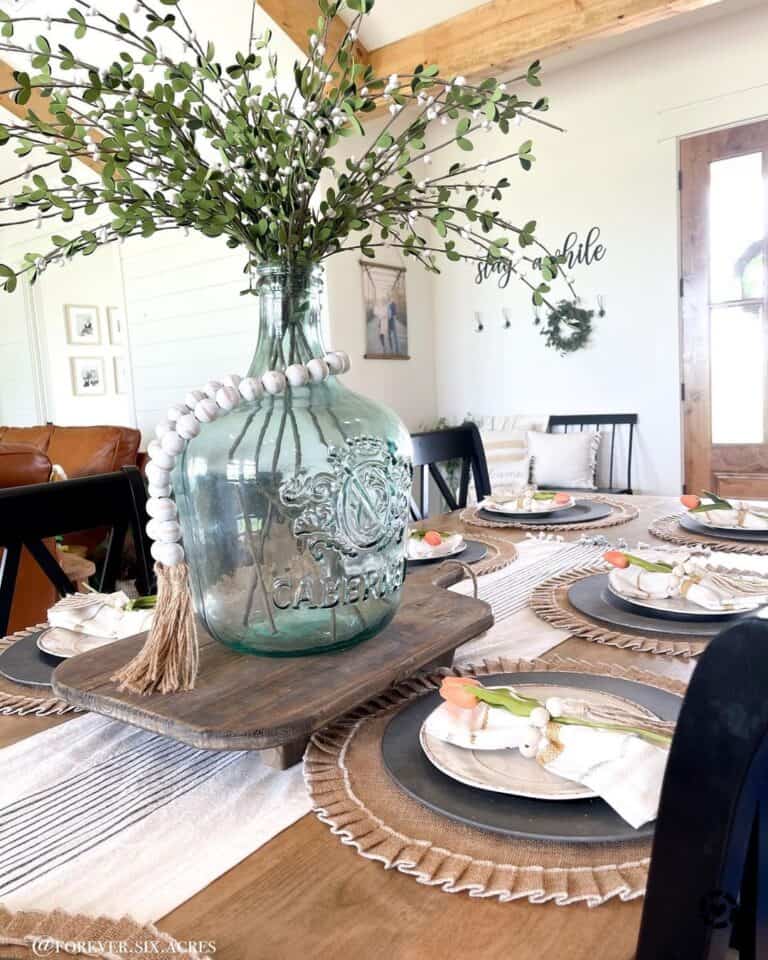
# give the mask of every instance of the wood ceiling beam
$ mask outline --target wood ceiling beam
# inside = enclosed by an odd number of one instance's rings
[[[0,106],[19,119],[26,121],[28,111],[33,110],[37,116],[46,121],[56,122],[56,118],[51,113],[49,109],[50,100],[42,96],[39,91],[33,90],[28,104],[18,105],[9,94],[0,94]],[[17,86],[13,76],[14,68],[4,60],[0,59],[0,90],[7,90]],[[96,172],[101,174],[103,167],[101,162],[88,156],[76,158]]]
[[[309,32],[317,30],[319,11],[315,0],[258,0],[260,6],[305,54],[309,52]],[[342,18],[336,15],[330,23],[326,46],[329,55],[333,56],[347,33],[348,27]],[[369,55],[362,43],[356,41],[353,46],[354,56],[358,62],[367,64]]]
[[[438,64],[443,76],[473,76],[502,75],[509,69],[570,48],[579,43],[635,29],[664,19],[719,3],[722,0],[492,0],[422,31],[371,51],[368,59],[377,76],[410,74],[416,65],[424,62]]]

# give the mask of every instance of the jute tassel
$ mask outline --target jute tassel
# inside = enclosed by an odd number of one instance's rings
[[[158,598],[151,630],[144,646],[137,656],[111,677],[119,684],[119,689],[141,694],[177,692],[194,688],[199,666],[199,653],[194,614],[190,591],[188,566],[185,562],[170,567],[158,562],[155,566],[158,588]]]

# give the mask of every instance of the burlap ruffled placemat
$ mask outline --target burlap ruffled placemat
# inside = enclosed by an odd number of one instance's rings
[[[720,551],[741,554],[768,555],[768,543],[757,543],[753,544],[746,541],[739,541],[720,538],[713,534],[700,534],[689,531],[680,526],[679,521],[680,514],[672,514],[658,519],[652,522],[648,529],[651,534],[663,540],[681,545],[696,547],[707,547]]]
[[[55,716],[80,712],[78,708],[73,707],[53,696],[50,688],[27,686],[13,683],[0,675],[0,716]],[[39,624],[0,639],[0,654],[18,640],[44,629],[48,624]]]
[[[623,524],[635,519],[639,516],[639,511],[635,506],[604,495],[585,495],[578,498],[607,504],[612,508],[612,512],[609,516],[590,522],[584,522],[569,524],[556,523],[546,524],[538,524],[534,527],[527,523],[518,523],[511,521],[491,521],[478,516],[479,506],[466,507],[460,514],[460,519],[467,524],[474,526],[501,529],[511,529],[526,530],[533,533],[542,531],[551,532],[576,532],[615,526]]]
[[[581,639],[640,652],[687,658],[700,655],[706,646],[707,640],[685,639],[678,636],[658,634],[648,634],[626,628],[619,630],[593,620],[572,606],[568,598],[568,588],[576,581],[605,571],[603,564],[574,569],[550,578],[534,589],[529,605],[540,619]]]
[[[23,960],[47,956],[65,956],[69,958],[114,958],[122,956],[164,956],[178,960],[211,960],[210,953],[201,953],[197,946],[187,942],[182,943],[152,926],[143,926],[126,917],[119,920],[72,915],[57,911],[53,913],[25,912],[11,913],[0,905],[0,956]]]
[[[402,792],[389,778],[381,757],[381,737],[391,717],[408,702],[435,689],[446,674],[473,675],[538,671],[587,673],[636,680],[682,696],[685,684],[633,668],[561,658],[526,661],[498,658],[459,668],[418,675],[389,690],[313,736],[305,754],[304,773],[316,814],[345,845],[353,846],[360,855],[451,893],[467,892],[471,897],[492,897],[504,902],[526,897],[532,904],[553,901],[560,905],[583,902],[595,907],[615,897],[627,901],[643,895],[646,885],[651,841],[593,845],[537,842],[507,838],[441,817]]]
[[[483,559],[475,563],[471,564],[471,568],[477,576],[481,576],[502,570],[518,558],[518,553],[514,543],[504,539],[490,535],[477,535],[469,538],[484,544],[488,547],[488,552]],[[461,561],[460,553],[455,559]]]

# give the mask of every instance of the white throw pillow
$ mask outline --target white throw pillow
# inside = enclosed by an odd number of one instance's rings
[[[598,432],[549,433],[528,431],[528,451],[532,460],[532,479],[538,486],[586,489],[596,490],[597,474],[597,459],[601,438]]]
[[[527,484],[530,479],[530,459],[527,448],[527,431],[532,430],[544,430],[549,418],[545,415],[511,415],[509,416],[485,416],[475,418],[482,439],[492,491],[496,491],[504,487],[518,488]]]

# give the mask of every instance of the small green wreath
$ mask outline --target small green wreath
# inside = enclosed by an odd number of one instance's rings
[[[578,307],[576,303],[563,300],[557,306],[550,310],[546,320],[540,331],[545,338],[547,347],[554,347],[563,355],[575,352],[586,346],[592,331],[592,322],[594,315],[594,311]],[[534,321],[537,325],[542,322],[538,315]]]

